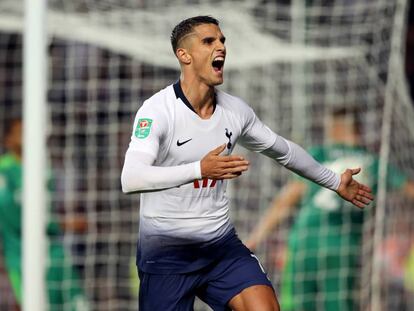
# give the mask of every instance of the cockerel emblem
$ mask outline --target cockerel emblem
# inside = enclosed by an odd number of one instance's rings
[[[225,134],[228,139],[227,148],[228,149],[230,150],[232,146],[232,144],[231,140],[232,132],[230,132],[226,127],[225,129]]]

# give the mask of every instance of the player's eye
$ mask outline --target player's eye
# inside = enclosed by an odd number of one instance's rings
[[[201,41],[205,44],[208,44],[209,45],[213,43],[214,42],[214,38],[205,38]]]

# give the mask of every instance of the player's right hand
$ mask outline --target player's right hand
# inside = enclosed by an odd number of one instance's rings
[[[341,181],[339,187],[336,192],[344,199],[350,202],[359,208],[363,208],[371,202],[374,198],[371,188],[366,185],[362,184],[355,180],[352,176],[358,174],[361,170],[361,168],[357,168],[353,169],[346,169],[341,175]]]
[[[226,149],[226,144],[223,144],[211,151],[206,155],[205,155],[201,161],[201,170],[202,178],[215,179],[229,179],[234,178],[240,176],[242,172],[247,171],[249,164],[250,163],[241,156],[237,155],[219,155]]]

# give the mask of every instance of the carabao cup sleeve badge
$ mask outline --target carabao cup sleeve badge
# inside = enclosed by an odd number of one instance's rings
[[[152,125],[153,120],[151,119],[145,118],[141,118],[140,120],[139,118],[135,131],[135,136],[140,139],[142,139],[147,138],[150,133]]]

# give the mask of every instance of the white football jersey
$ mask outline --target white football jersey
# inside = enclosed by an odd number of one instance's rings
[[[209,119],[201,119],[195,112],[183,93],[179,83],[167,87],[149,98],[137,112],[129,149],[146,153],[157,158],[152,165],[163,167],[180,165],[199,161],[210,151],[225,143],[226,147],[225,153],[230,155],[237,142],[253,151],[260,152],[272,146],[277,136],[258,119],[252,109],[240,99],[216,89],[215,111]],[[204,179],[158,191],[141,193],[140,222],[140,256],[144,263],[157,262],[157,249],[171,246],[177,247],[202,243],[213,243],[222,237],[233,228],[228,215],[228,200],[226,196],[227,180],[210,180]]]

